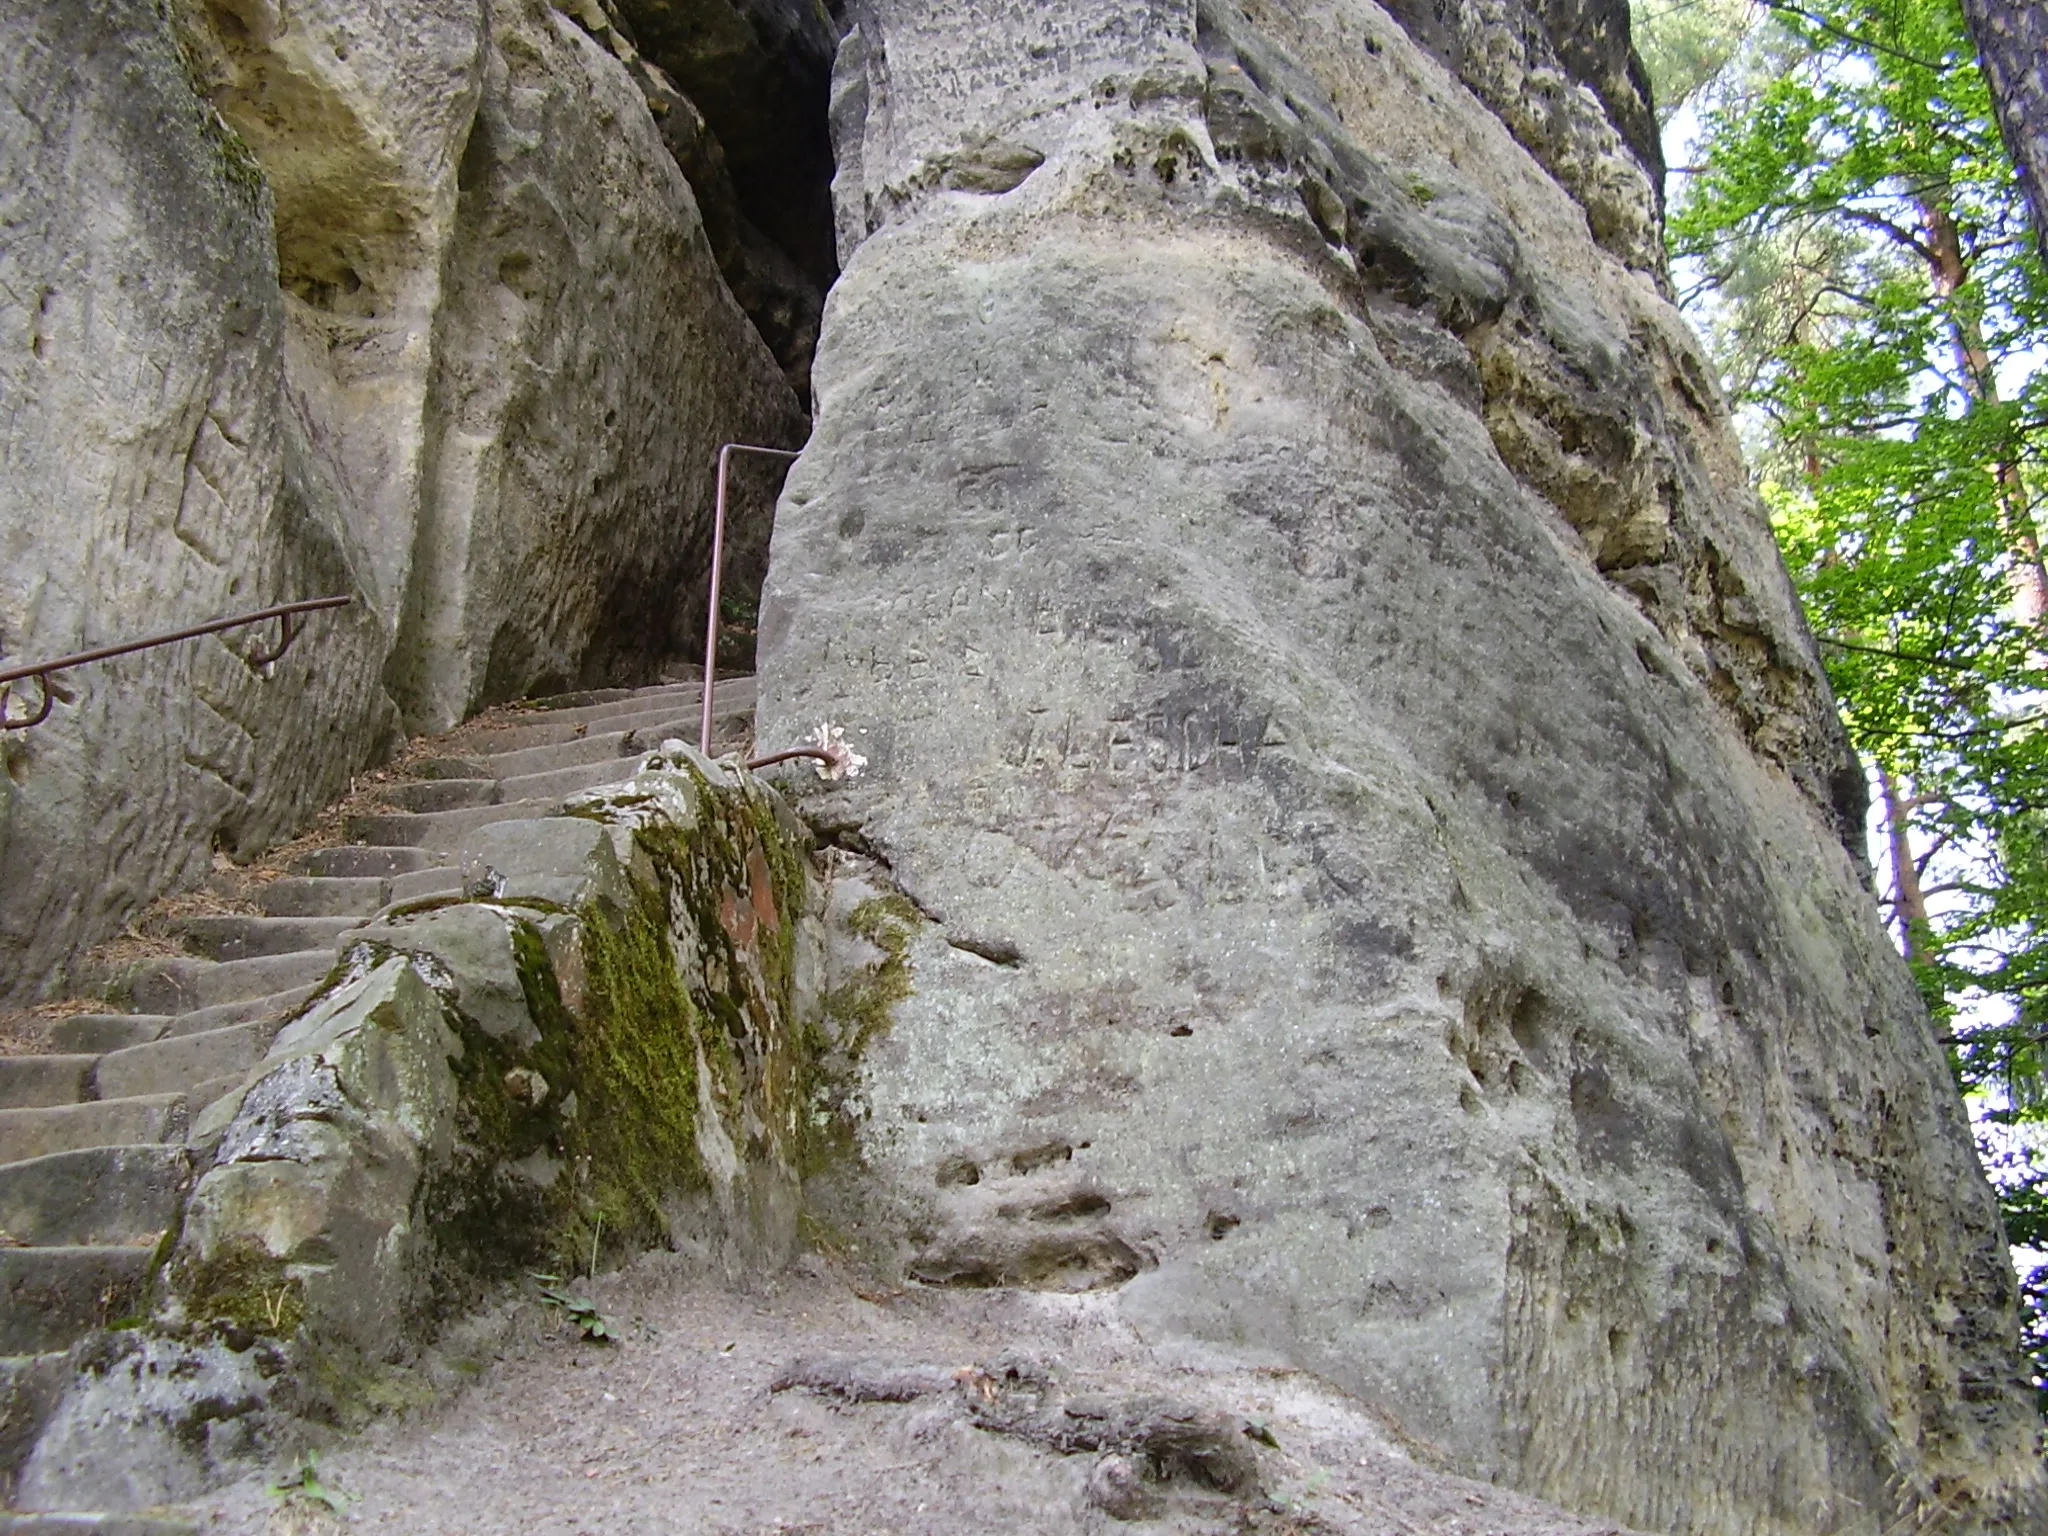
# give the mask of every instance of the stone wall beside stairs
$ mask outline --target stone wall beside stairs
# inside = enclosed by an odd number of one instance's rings
[[[319,616],[267,679],[243,659],[275,636],[255,630],[149,652],[72,674],[48,723],[0,738],[0,1005],[33,998],[155,896],[203,877],[216,850],[244,856],[287,835],[409,730],[441,730],[487,703],[588,683],[641,681],[700,632],[716,447],[728,439],[797,444],[807,423],[780,361],[731,290],[693,188],[635,70],[591,29],[596,7],[455,0],[370,9],[341,0],[25,0],[0,6],[0,227],[0,400],[0,657],[38,661],[298,598],[345,592],[357,606]],[[767,538],[766,496],[750,485],[732,537],[735,589],[758,586]]]
[[[695,707],[695,692],[653,690],[503,728],[472,758],[426,760],[477,775],[414,782],[553,788],[359,820],[355,833],[384,839],[317,851],[346,874],[288,876],[280,904],[339,913],[204,920],[214,946],[283,944],[286,923],[308,949],[141,965],[128,982],[136,1000],[190,1013],[86,1016],[64,1022],[62,1055],[11,1059],[0,1073],[0,1357],[0,1494],[26,1510],[132,1510],[189,1497],[290,1437],[305,1418],[347,1423],[383,1396],[434,1332],[493,1280],[531,1270],[565,1274],[650,1244],[678,1248],[725,1272],[780,1260],[794,1247],[801,1173],[844,1139],[832,1112],[858,999],[886,998],[894,957],[861,941],[825,943],[826,897],[803,829],[764,783],[670,740],[657,752],[622,755],[639,722],[658,729]],[[365,874],[377,859],[411,873]]]

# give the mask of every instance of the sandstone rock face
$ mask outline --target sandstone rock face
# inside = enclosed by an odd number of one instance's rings
[[[543,0],[440,0],[399,8],[263,0],[67,0],[5,9],[8,97],[0,127],[11,175],[0,196],[6,349],[0,646],[14,661],[57,655],[301,596],[349,592],[357,608],[320,619],[267,685],[237,658],[270,635],[205,641],[74,676],[82,700],[32,732],[10,734],[0,831],[0,996],[25,994],[152,896],[201,872],[214,846],[246,851],[276,840],[407,727],[438,727],[537,686],[641,674],[700,630],[714,452],[723,440],[800,441],[805,420],[780,366],[725,284],[690,188],[627,61]],[[732,579],[745,590],[765,561],[766,521],[758,512],[735,529]]]
[[[277,8],[265,0],[204,0],[187,29],[211,99],[252,147],[277,190],[278,253],[294,338],[294,380],[322,425],[373,555],[373,598],[395,633],[387,677],[410,723],[439,729],[477,706],[542,684],[605,675],[670,651],[703,620],[678,597],[705,564],[711,457],[728,438],[786,441],[803,430],[793,399],[720,276],[689,188],[627,68],[569,15],[538,0],[502,6],[447,0],[372,24],[351,4]],[[760,564],[759,524],[734,553],[740,580]]]
[[[153,3],[8,6],[0,153],[10,171],[0,188],[1,397],[0,444],[0,647],[12,662],[55,656],[298,597],[364,590],[369,574],[348,506],[286,384],[286,322],[270,239],[270,200],[260,168],[193,94],[176,45]],[[41,727],[0,737],[8,771],[0,798],[0,995],[16,995],[166,886],[203,871],[213,844],[259,848],[336,790],[397,723],[378,680],[386,639],[372,611],[365,607],[310,620],[310,633],[265,682],[240,658],[277,637],[257,630],[146,653],[62,679],[79,696]],[[11,715],[32,711],[32,691],[14,700]]]
[[[1033,4],[855,0],[833,90],[841,260],[815,367],[817,430],[782,499],[763,617],[761,740],[776,746],[829,717],[874,760],[868,777],[807,807],[827,837],[876,861],[923,913],[856,1083],[860,1167],[830,1217],[925,1283],[1101,1290],[1162,1350],[1309,1367],[1363,1396],[1462,1468],[1655,1531],[1851,1532],[1949,1498],[1960,1528],[2013,1529],[2042,1510],[2030,1408],[2016,1387],[2010,1270],[1945,1068],[1853,856],[1860,783],[1707,370],[1637,247],[1605,223],[1599,187],[1650,184],[1617,129],[1567,167],[1367,0]],[[1500,7],[1541,42],[1545,11]]]

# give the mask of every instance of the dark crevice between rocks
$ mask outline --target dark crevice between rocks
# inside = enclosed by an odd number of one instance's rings
[[[586,0],[566,9],[625,64],[644,94],[661,135],[694,192],[709,244],[733,296],[752,321],[806,409],[810,403],[810,372],[825,294],[838,273],[831,190],[834,168],[828,124],[830,82],[838,29],[810,0]]]

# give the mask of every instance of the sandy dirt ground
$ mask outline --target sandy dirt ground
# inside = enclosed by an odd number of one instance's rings
[[[283,1497],[260,1476],[225,1490],[197,1511],[209,1532],[275,1536],[384,1531],[469,1536],[761,1536],[793,1532],[897,1536],[1146,1532],[1486,1536],[1622,1536],[1617,1526],[1575,1519],[1532,1500],[1430,1469],[1356,1401],[1302,1372],[1166,1363],[1119,1318],[1109,1298],[1006,1292],[872,1291],[815,1258],[783,1277],[741,1288],[703,1281],[663,1254],[572,1288],[596,1305],[618,1338],[609,1346],[585,1342],[565,1314],[529,1292],[451,1330],[440,1373],[467,1385],[318,1452],[317,1483],[349,1500],[340,1518],[306,1496]]]

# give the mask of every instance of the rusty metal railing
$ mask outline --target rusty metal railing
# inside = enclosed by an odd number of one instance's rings
[[[800,456],[797,451],[734,442],[723,445],[718,455],[714,530],[709,589],[706,650],[702,696],[700,751],[707,757],[711,756],[712,746],[724,539],[727,517],[729,463],[733,453],[749,453],[792,460]]]
[[[281,625],[280,641],[275,648],[242,658],[253,668],[264,668],[283,657],[301,633],[301,616],[311,612],[348,606],[355,600],[349,595],[338,595],[278,605],[134,641],[126,642],[0,671],[0,730],[23,730],[45,722],[61,695],[49,682],[55,674],[99,661],[277,619]],[[39,696],[37,711],[30,716],[10,717],[6,714],[17,683],[35,679]]]

